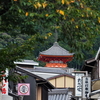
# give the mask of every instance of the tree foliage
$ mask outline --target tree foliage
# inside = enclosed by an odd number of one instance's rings
[[[58,42],[59,42],[63,41],[64,45],[64,47],[68,47],[69,51],[75,53],[75,57],[78,59],[82,59],[85,57],[84,56],[83,52],[86,51],[90,52],[90,49],[92,52],[92,49],[95,39],[100,33],[100,11],[99,13],[100,8],[99,5],[100,1],[98,0],[95,1],[93,0],[46,0],[12,0],[9,5],[9,2],[8,4],[8,8],[4,14],[3,12],[0,18],[0,37],[1,41],[0,42],[3,43],[4,39],[8,40],[2,45],[0,44],[2,48],[0,51],[1,56],[0,58],[0,62],[1,70],[3,70],[6,68],[13,68],[13,61],[16,61],[17,59],[24,58],[29,50],[37,50],[34,48],[42,44],[43,45],[48,40],[50,40],[50,37],[54,36],[56,30],[58,34]],[[5,6],[3,5],[6,0],[1,1],[4,2],[0,6],[0,10],[2,10],[3,11]],[[22,40],[21,35],[27,36],[28,37],[24,39],[25,41]],[[13,40],[9,40],[12,38],[13,36]],[[52,44],[54,41],[53,39]],[[6,35],[4,35],[5,32]]]

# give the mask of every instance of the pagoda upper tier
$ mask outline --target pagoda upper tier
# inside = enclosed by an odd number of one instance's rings
[[[57,42],[55,42],[52,47],[51,47],[48,49],[44,51],[40,52],[38,59],[39,60],[45,62],[52,62],[53,63],[58,62],[59,63],[60,62],[65,63],[72,60],[73,56],[74,53],[71,53],[65,49],[60,46],[59,45]]]

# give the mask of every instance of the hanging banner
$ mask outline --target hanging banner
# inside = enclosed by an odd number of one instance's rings
[[[18,86],[18,95],[30,95],[30,84],[28,83],[19,83]]]
[[[6,78],[6,81],[4,77],[3,81],[2,90],[2,95],[8,95],[8,80]],[[7,78],[8,75],[8,70],[7,68],[5,74]]]
[[[86,76],[85,76],[83,77],[82,78],[82,98],[85,99],[89,96],[88,95],[91,91],[91,78]]]

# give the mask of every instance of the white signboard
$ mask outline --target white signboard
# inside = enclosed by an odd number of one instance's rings
[[[75,76],[75,96],[79,96],[78,97],[82,96],[82,77],[85,75],[82,73],[76,73]]]
[[[28,83],[19,83],[18,86],[18,95],[30,95],[30,84]]]
[[[83,99],[87,98],[89,92],[90,94],[91,90],[91,78],[86,76],[82,77],[82,97]]]
[[[8,80],[3,79],[3,83],[2,90],[2,95],[8,95]],[[5,74],[7,78],[8,75],[8,70],[6,68],[6,73]]]

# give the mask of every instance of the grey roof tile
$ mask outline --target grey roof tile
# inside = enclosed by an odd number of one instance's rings
[[[43,72],[54,73],[63,74],[61,73],[66,73],[66,71],[61,69],[62,68],[55,68],[43,67],[34,67],[33,71],[39,72]]]
[[[64,70],[61,68],[55,68],[41,67],[34,67],[34,69],[32,71],[33,73],[44,78],[44,79],[48,79],[56,77],[60,77],[62,75],[66,75],[67,76],[75,78],[74,77],[71,73],[66,72],[66,70]]]
[[[27,65],[39,65],[39,63],[32,60],[23,60],[19,61],[15,61],[14,63],[16,64]]]
[[[53,45],[53,46],[48,49],[44,51],[40,52],[40,54],[46,55],[50,55],[63,56],[61,55],[65,56],[69,56],[74,54],[75,53],[70,53],[70,52],[60,46],[59,45],[56,41]]]
[[[67,94],[68,92],[68,88],[64,88],[66,89],[53,89],[48,93],[50,94],[54,94],[52,95],[57,94]]]
[[[47,79],[51,77],[56,77],[54,76],[58,75],[60,74],[48,73],[36,72],[32,72],[32,73],[37,75],[45,79]]]
[[[48,100],[71,100],[71,98],[70,98],[72,94],[72,92],[68,92],[70,91],[66,88],[67,89],[52,89],[49,93]]]

